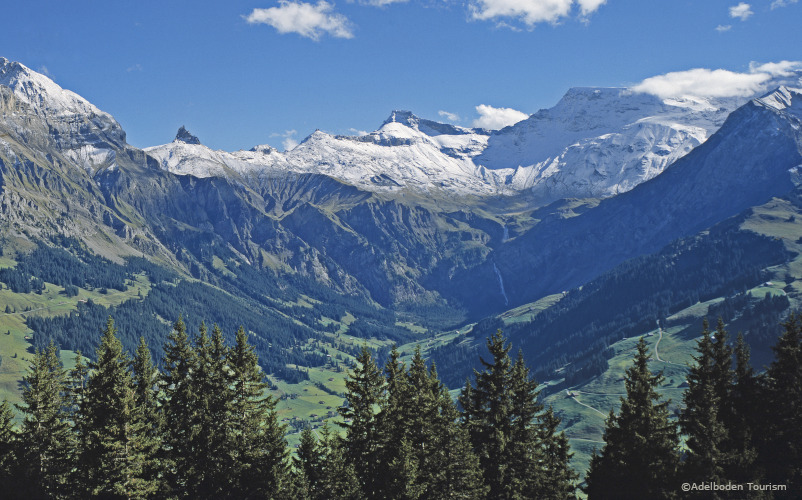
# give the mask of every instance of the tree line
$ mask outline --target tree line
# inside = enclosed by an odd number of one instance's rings
[[[233,345],[227,345],[220,327],[208,331],[203,322],[193,336],[179,318],[164,344],[163,369],[155,367],[143,336],[132,358],[124,349],[113,320],[109,316],[92,363],[77,353],[74,369],[64,370],[54,343],[36,351],[23,384],[22,402],[15,407],[22,421],[15,425],[15,411],[6,401],[0,407],[0,488],[5,498],[211,498],[217,499],[272,498],[280,499],[385,498],[572,498],[577,476],[569,467],[570,453],[566,436],[557,430],[560,420],[538,401],[538,389],[520,355],[513,363],[509,355],[510,346],[499,332],[487,342],[493,356],[473,383],[468,382],[459,401],[465,410],[460,412],[433,366],[428,366],[418,349],[407,367],[393,348],[383,369],[378,368],[369,351],[363,347],[347,380],[340,430],[325,426],[317,440],[310,428],[304,430],[295,457],[290,453],[276,409],[276,399],[266,393],[267,384],[246,330],[239,328]]]
[[[799,498],[802,493],[802,318],[792,315],[784,324],[784,332],[773,348],[775,357],[764,373],[756,374],[750,364],[749,348],[740,334],[732,347],[722,320],[711,333],[706,321],[687,377],[688,387],[682,397],[683,406],[677,419],[670,418],[667,401],[662,401],[655,389],[663,380],[662,373],[652,373],[648,366],[649,355],[645,340],[641,337],[633,365],[625,372],[626,397],[622,397],[618,415],[611,411],[606,423],[604,438],[606,443],[592,458],[584,487],[589,499],[628,499],[709,498],[724,499]],[[680,436],[685,437],[685,446],[680,448]]]
[[[78,354],[74,369],[65,371],[53,344],[36,352],[23,384],[20,425],[14,425],[14,412],[7,402],[0,405],[0,489],[6,498],[109,498],[444,499],[569,499],[578,496],[578,476],[569,466],[571,451],[557,415],[539,401],[538,388],[520,353],[513,361],[509,354],[511,347],[500,331],[487,340],[488,357],[461,390],[457,404],[418,348],[407,365],[394,347],[381,369],[364,347],[347,379],[339,429],[325,425],[319,433],[305,428],[294,457],[288,447],[273,397],[266,395],[266,383],[245,329],[240,328],[231,347],[217,326],[209,333],[203,323],[193,336],[179,318],[165,343],[163,369],[156,368],[143,338],[132,358],[127,355],[109,317],[91,364]],[[802,318],[791,315],[774,350],[775,359],[763,374],[755,374],[749,363],[749,350],[741,335],[733,346],[721,320],[713,332],[705,324],[688,377],[688,385],[677,419],[655,390],[663,377],[649,368],[649,350],[643,337],[625,377],[626,394],[617,413],[611,410],[604,433],[605,445],[593,454],[583,490],[592,499],[695,498],[795,498],[802,489]],[[748,487],[736,492],[703,489],[712,484]],[[681,483],[697,486],[685,492]]]

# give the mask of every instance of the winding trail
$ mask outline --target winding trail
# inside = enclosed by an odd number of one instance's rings
[[[658,321],[659,338],[656,343],[654,348],[656,359],[657,361],[677,366],[685,366],[680,364],[671,362],[661,359],[659,354],[658,349],[659,344],[662,339],[663,335],[663,330]]]
[[[571,399],[572,399],[577,403],[594,411],[600,414],[601,416],[606,418],[608,415],[593,407],[582,402],[578,400],[576,396],[571,393]]]

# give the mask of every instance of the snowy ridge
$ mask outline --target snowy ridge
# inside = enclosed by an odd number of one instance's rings
[[[744,103],[746,99],[659,98],[622,89],[579,88],[570,90],[554,108],[540,111],[524,121],[496,132],[454,126],[421,119],[407,111],[394,111],[378,130],[362,136],[338,136],[316,131],[291,151],[281,152],[266,146],[230,153],[175,142],[145,150],[160,161],[162,167],[175,173],[202,177],[226,175],[233,172],[250,179],[279,175],[283,172],[320,173],[371,191],[393,191],[408,189],[425,192],[436,190],[458,195],[506,195],[528,191],[536,202],[545,204],[564,197],[608,197],[626,191],[659,174],[672,163],[703,142],[720,127],[730,112]]]
[[[527,193],[535,202],[545,204],[564,197],[608,197],[627,191],[656,176],[703,142],[723,124],[729,113],[756,96],[729,98],[678,97],[665,99],[623,88],[585,88],[571,88],[553,108],[541,110],[513,126],[497,131],[466,128],[420,118],[408,111],[394,111],[378,130],[361,136],[339,136],[316,131],[291,150],[282,152],[263,143],[247,151],[228,152],[211,150],[182,126],[174,142],[145,149],[167,172],[202,177],[219,176],[256,186],[287,173],[319,173],[370,191],[414,190],[419,192],[485,196]],[[58,134],[50,134],[64,153],[80,167],[92,171],[115,166],[115,148],[125,147],[125,133],[116,121],[84,99],[20,64],[0,57],[0,86],[9,88],[14,98],[45,120]],[[778,85],[801,81],[802,71],[766,84],[780,88],[756,100],[756,104],[800,116],[798,90]]]
[[[32,70],[21,64],[0,57],[0,85],[9,89],[16,100],[23,104],[24,113],[34,113],[46,121],[57,134],[52,132],[48,134],[62,150],[64,154],[79,166],[90,171],[106,166],[113,166],[117,154],[109,147],[109,142],[116,146],[125,146],[125,133],[119,123],[109,114],[102,111],[83,98],[73,92],[64,89],[45,76]],[[10,124],[18,113],[18,109],[14,109],[10,117],[3,116]],[[23,135],[30,131],[20,130]]]

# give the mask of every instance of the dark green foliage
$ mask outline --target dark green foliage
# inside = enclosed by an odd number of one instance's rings
[[[483,372],[475,372],[475,387],[468,380],[459,400],[464,412],[462,418],[480,462],[485,484],[488,488],[487,498],[545,498],[562,493],[570,497],[576,488],[572,483],[575,477],[568,470],[569,453],[566,439],[555,433],[560,422],[552,412],[546,412],[538,399],[537,383],[532,379],[520,353],[513,365],[508,353],[511,347],[499,330],[487,342],[487,348],[492,356],[492,361],[480,360],[485,368]]]
[[[398,352],[393,348],[385,369],[387,383],[386,400],[378,416],[380,459],[383,469],[379,486],[379,497],[399,496],[405,498],[481,498],[486,490],[483,484],[478,459],[471,448],[467,433],[457,423],[459,415],[446,389],[439,380],[434,366],[427,368],[418,346],[408,369],[398,361]]]
[[[229,351],[226,361],[233,373],[231,377],[232,396],[227,430],[233,434],[233,442],[229,443],[229,451],[233,456],[234,463],[229,473],[232,482],[230,494],[233,498],[246,498],[270,496],[290,496],[289,458],[284,437],[285,427],[279,424],[275,410],[276,400],[270,396],[263,396],[265,390],[264,375],[259,368],[257,356],[248,341],[248,335],[241,326],[236,333],[236,345]]]
[[[564,374],[569,385],[602,373],[607,366],[605,361],[613,354],[606,349],[615,341],[653,329],[656,321],[699,301],[720,296],[727,296],[758,284],[766,279],[761,269],[786,261],[788,255],[781,242],[749,232],[729,232],[725,227],[704,235],[683,239],[669,245],[657,253],[629,260],[578,288],[569,291],[558,303],[535,317],[532,321],[503,326],[511,341],[522,344],[527,361],[533,366],[535,376],[541,378],[549,376],[558,368],[570,363],[568,371]],[[432,358],[448,375],[443,381],[452,388],[461,383],[472,368],[482,368],[476,362],[477,352],[471,349],[454,350],[450,345],[434,351]],[[478,339],[489,336],[502,325],[500,320],[479,321],[471,334]]]
[[[540,418],[541,423],[539,430],[543,444],[543,465],[545,481],[538,493],[538,498],[552,500],[571,499],[576,498],[576,482],[580,476],[570,467],[570,461],[573,455],[570,451],[568,439],[563,432],[557,431],[561,421],[554,413],[550,406]]]
[[[177,494],[187,495],[197,475],[196,468],[201,466],[196,459],[191,446],[195,439],[198,431],[195,424],[198,409],[195,403],[198,399],[192,379],[192,371],[197,364],[196,354],[192,348],[183,320],[179,318],[176,322],[165,346],[165,356],[162,393],[165,430],[163,441],[166,476],[170,489]]]
[[[354,467],[346,458],[344,448],[345,442],[334,434],[326,424],[323,425],[320,442],[315,442],[310,429],[305,429],[302,434],[301,444],[297,452],[298,457],[295,462],[296,472],[304,489],[303,491],[310,500],[327,500],[331,499],[358,500],[364,498]]]
[[[147,456],[155,459],[145,461],[141,477],[146,481],[154,484],[157,492],[162,492],[165,486],[162,478],[160,465],[158,461],[161,455],[164,426],[163,414],[160,410],[158,399],[161,388],[159,387],[160,375],[158,371],[152,364],[150,351],[144,337],[140,337],[140,341],[131,364],[136,403],[142,419],[146,423],[142,438],[143,444],[143,453]]]
[[[22,495],[31,498],[61,498],[72,467],[73,436],[71,432],[67,408],[70,402],[68,391],[67,376],[59,359],[55,345],[50,344],[45,351],[37,350],[31,363],[28,373],[23,379],[22,403],[16,407],[24,414],[20,436]]]
[[[148,424],[141,408],[138,404],[129,359],[124,353],[112,320],[109,318],[96,352],[97,360],[92,366],[83,397],[79,402],[81,426],[85,434],[79,442],[77,465],[80,486],[89,496],[107,498],[148,498],[156,492],[156,485],[152,478],[145,477],[151,461],[155,460],[152,438],[148,436]]]
[[[722,342],[721,333],[717,330],[715,343],[711,338],[711,334],[705,321],[701,338],[698,342],[697,349],[698,355],[694,357],[695,364],[691,366],[687,378],[689,386],[683,396],[685,407],[680,418],[681,428],[687,439],[688,455],[683,465],[682,477],[693,482],[712,481],[723,484],[728,479],[724,470],[726,441],[730,438],[723,421],[725,400],[721,393],[727,388],[730,381],[729,373],[717,364],[724,360],[728,371],[731,359],[720,360],[721,348],[716,349],[716,344]],[[725,376],[724,381],[720,378],[723,372]]]
[[[346,397],[347,405],[338,410],[345,420],[341,425],[346,429],[345,444],[345,457],[353,465],[363,492],[368,498],[375,498],[380,488],[377,483],[381,480],[379,473],[379,439],[377,419],[378,408],[384,403],[383,396],[385,381],[367,348],[363,347],[354,370],[349,374],[346,383],[347,392]]]
[[[604,499],[651,499],[670,498],[677,489],[677,469],[679,461],[678,437],[675,423],[669,421],[667,402],[658,402],[661,398],[654,390],[663,379],[662,374],[653,375],[648,366],[648,348],[642,337],[638,344],[633,366],[627,370],[625,380],[627,397],[621,399],[621,406],[618,415],[611,411],[607,421],[604,436],[606,443],[598,454],[594,453],[586,479],[586,490],[589,500]]]
[[[766,396],[762,421],[764,425],[760,438],[760,462],[765,470],[766,482],[788,485],[787,497],[791,498],[802,490],[802,318],[797,315],[791,315],[784,325],[784,331],[774,348],[776,358],[768,368],[765,378],[764,388]]]
[[[0,281],[4,282],[16,293],[27,293],[44,289],[44,281],[66,287],[71,286],[68,296],[78,287],[100,288],[104,287],[125,290],[125,280],[131,277],[126,267],[116,265],[87,251],[76,239],[62,238],[57,242],[61,247],[53,247],[42,243],[29,254],[22,254],[17,256],[18,263],[16,267],[0,270]]]
[[[19,437],[13,423],[14,415],[13,410],[6,399],[0,405],[0,491],[10,493],[19,490],[19,476],[20,460]]]

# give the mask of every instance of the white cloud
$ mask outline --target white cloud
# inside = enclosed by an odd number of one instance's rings
[[[439,116],[443,117],[449,121],[454,122],[459,122],[460,118],[458,114],[449,112],[447,111],[441,110],[437,112]]]
[[[596,11],[607,0],[471,0],[470,9],[472,18],[476,20],[495,20],[499,18],[510,18],[519,19],[531,28],[536,24],[543,22],[556,23],[563,18],[569,16],[574,6],[578,6],[581,15],[586,16]]]
[[[719,25],[714,29],[720,33],[728,31],[733,27],[730,25]]]
[[[292,2],[288,0],[279,0],[279,6],[265,9],[255,9],[244,19],[251,24],[266,24],[272,26],[281,34],[294,33],[318,41],[324,33],[339,38],[353,38],[350,21],[343,14],[333,13],[334,5],[322,0],[314,5],[302,2]]]
[[[633,91],[647,93],[663,98],[689,95],[703,97],[723,97],[748,96],[760,90],[764,82],[771,78],[768,73],[738,73],[721,69],[713,70],[700,68],[685,71],[669,73],[649,78],[631,88]]]
[[[483,128],[491,130],[497,130],[514,124],[522,120],[526,119],[529,115],[520,111],[510,108],[495,108],[491,106],[482,104],[475,108],[480,117],[472,121],[472,126],[476,128]]]
[[[741,21],[745,21],[754,13],[751,9],[751,5],[741,1],[738,5],[730,7],[729,10],[730,17],[740,19]]]
[[[143,68],[141,64],[138,63],[134,65],[127,68],[126,71],[128,72],[132,72],[136,71],[140,72],[143,71]]]
[[[772,76],[791,76],[794,70],[802,69],[802,61],[788,61],[784,60],[776,63],[766,63],[758,65],[756,62],[750,63],[750,72],[755,73],[767,73]]]
[[[397,3],[405,3],[410,0],[359,0],[359,4],[377,7],[385,7],[392,4]]]
[[[297,131],[293,129],[294,130],[288,130],[283,133],[272,133],[269,137],[283,137],[282,144],[285,151],[289,151],[295,148],[299,143],[295,138]]]
[[[361,130],[354,128],[350,128],[348,129],[353,135],[360,136],[364,136],[369,134],[369,132],[362,130]]]
[[[798,0],[774,0],[771,5],[771,9],[773,10],[777,8],[784,7],[788,6],[789,5],[797,3]]]
[[[37,73],[38,72],[50,78],[50,79],[54,79],[54,75],[52,75],[47,67],[48,66],[42,65],[37,69]]]
[[[596,11],[602,5],[606,3],[606,0],[576,0],[579,6],[582,14],[584,16],[588,15]]]
[[[685,96],[708,97],[724,97],[749,96],[765,89],[765,84],[774,77],[787,77],[793,75],[793,70],[802,69],[802,62],[796,61],[783,61],[775,63],[767,63],[763,64],[751,63],[749,73],[740,73],[722,69],[713,70],[702,68],[698,68],[685,71],[673,72],[648,78],[631,88],[632,91],[652,94],[662,98]]]

